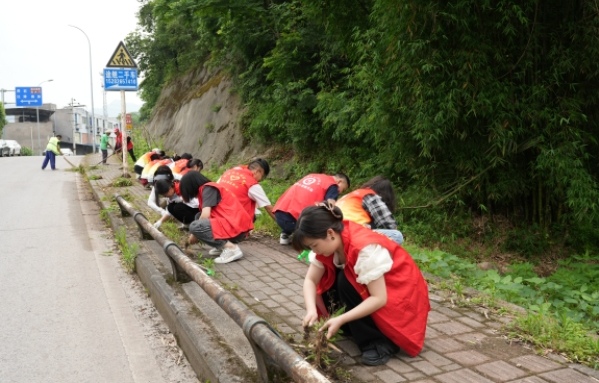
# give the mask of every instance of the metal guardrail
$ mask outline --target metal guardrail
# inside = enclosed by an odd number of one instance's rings
[[[263,319],[255,314],[250,310],[232,294],[226,290],[205,273],[199,265],[193,261],[181,250],[179,246],[154,227],[143,214],[137,211],[121,196],[117,192],[114,196],[121,210],[122,216],[132,216],[140,231],[141,239],[154,239],[160,244],[170,260],[175,280],[182,271],[201,287],[242,329],[254,352],[260,377],[264,382],[268,382],[267,357],[286,372],[295,382],[306,383],[332,383],[327,378],[311,365],[282,339],[278,333]]]

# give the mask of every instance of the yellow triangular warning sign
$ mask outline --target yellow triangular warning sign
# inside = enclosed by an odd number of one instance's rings
[[[109,61],[106,67],[111,67],[132,68],[137,68],[137,66],[131,55],[126,48],[122,41],[121,41],[114,52]]]

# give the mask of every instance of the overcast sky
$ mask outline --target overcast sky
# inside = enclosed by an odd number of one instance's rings
[[[56,104],[59,109],[68,105],[73,97],[78,103],[86,105],[86,109],[91,110],[90,69],[88,42],[83,32],[68,25],[73,25],[83,30],[90,40],[92,61],[93,103],[96,111],[103,111],[103,79],[101,74],[120,41],[124,41],[125,37],[136,29],[137,23],[136,14],[141,4],[136,0],[6,0],[0,6],[0,88],[12,91],[3,93],[7,107],[14,107],[15,98],[13,90],[17,87],[37,86],[42,82],[50,79],[54,81],[42,83],[43,102]],[[126,91],[127,111],[136,111],[142,103],[135,91]],[[107,104],[120,103],[120,91],[105,92]]]

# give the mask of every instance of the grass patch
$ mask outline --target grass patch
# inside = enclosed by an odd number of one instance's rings
[[[135,270],[135,260],[138,254],[139,246],[137,243],[130,244],[127,238],[127,232],[125,227],[121,227],[117,232],[115,237],[116,237],[117,244],[122,254],[122,263],[125,268],[129,273],[133,273]]]
[[[179,229],[179,223],[170,220],[163,223],[160,227],[160,229],[164,235],[171,239],[174,243],[181,243],[186,234],[187,233]]]
[[[438,287],[454,292],[458,298],[463,296],[465,286],[472,287],[484,293],[488,298],[480,299],[475,303],[494,306],[497,300],[503,300],[525,308],[530,314],[517,320],[515,325],[510,329],[512,337],[519,337],[540,348],[559,352],[572,360],[590,365],[594,367],[598,367],[599,343],[597,336],[581,341],[599,327],[599,293],[594,286],[599,275],[599,265],[587,256],[578,256],[562,262],[557,272],[550,276],[542,278],[535,273],[533,264],[527,263],[513,264],[501,273],[496,270],[481,270],[475,264],[440,250],[425,250],[414,247],[407,246],[410,253],[422,270],[443,278]]]
[[[106,226],[110,227],[110,222],[111,222],[110,218],[110,214],[116,211],[118,211],[119,207],[116,203],[112,203],[108,207],[100,209],[100,217],[102,221],[106,224]]]
[[[113,187],[126,187],[131,186],[133,185],[133,181],[129,178],[119,177],[114,180],[112,184]]]
[[[542,311],[532,313],[518,318],[509,325],[510,335],[515,338],[522,339],[535,345],[539,353],[556,352],[566,356],[570,361],[585,364],[597,369],[599,368],[599,337],[595,334],[590,333],[588,329],[565,315],[555,316]],[[548,309],[548,303],[543,307]]]
[[[104,178],[100,175],[93,174],[88,176],[88,180],[97,180],[102,179]]]

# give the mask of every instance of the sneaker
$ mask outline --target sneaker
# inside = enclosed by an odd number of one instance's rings
[[[283,245],[290,245],[291,241],[290,235],[285,233],[281,233],[279,243]]]
[[[235,246],[235,247],[231,249],[227,248],[223,248],[221,255],[218,258],[214,259],[215,264],[216,263],[223,264],[231,262],[239,259],[243,257],[243,254],[239,246]]]
[[[223,249],[221,248],[212,248],[208,253],[209,255],[214,256],[220,256],[223,251]]]
[[[361,358],[361,363],[367,365],[372,366],[376,366],[386,364],[389,360],[391,356],[399,351],[399,348],[394,344],[389,341],[385,340],[379,340],[381,341],[376,341],[367,346],[363,351]]]

